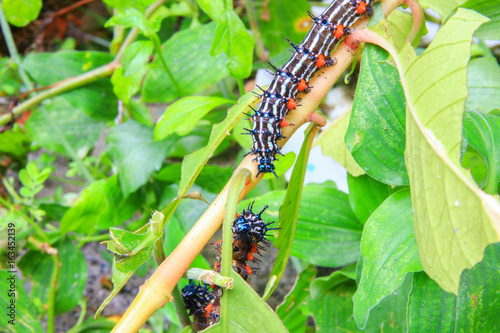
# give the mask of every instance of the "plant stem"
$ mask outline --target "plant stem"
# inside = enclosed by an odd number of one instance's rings
[[[28,90],[32,90],[34,88],[33,84],[24,70],[21,60],[19,56],[15,42],[14,42],[10,28],[4,13],[1,7],[1,0],[0,3],[0,23],[1,29],[11,57],[18,66],[18,71],[19,75],[25,86]]]
[[[79,329],[83,322],[84,321],[87,308],[87,302],[85,297],[82,297],[79,303],[81,310],[79,317],[76,324],[75,324],[73,328],[72,328],[66,333],[77,333],[81,330]]]
[[[170,79],[176,88],[180,96],[183,96],[182,90],[169,68],[162,54],[161,45],[159,38],[157,34],[154,34],[151,38],[152,41],[156,52],[160,61],[162,64]]]
[[[13,108],[12,112],[14,116],[18,116],[24,112],[48,98],[95,81],[103,77],[111,75],[118,66],[119,68],[119,64],[115,62],[110,63],[88,72],[59,82],[53,85],[53,88],[47,90],[29,99]],[[0,117],[0,126],[8,123],[12,120],[12,116],[9,113]]]
[[[233,180],[230,186],[226,203],[226,207],[223,228],[223,247],[222,252],[221,275],[224,276],[230,276],[230,271],[232,268],[232,239],[233,241],[232,225],[241,193],[245,185],[247,179],[253,175],[247,168],[238,168],[233,175]],[[229,332],[229,300],[226,293],[221,297],[221,319],[222,331]]]
[[[258,27],[257,20],[255,13],[255,10],[252,4],[251,0],[245,0],[245,5],[246,11],[249,21],[250,26],[256,46],[256,54],[258,58],[262,61],[264,61],[268,58],[263,42],[260,31]]]
[[[138,37],[139,33],[138,29],[133,28],[129,33],[127,37],[123,43],[114,60],[110,63],[83,74],[63,80],[57,83],[53,84],[51,88],[29,99],[15,107],[12,111],[12,114],[7,114],[0,117],[0,126],[7,124],[12,120],[12,116],[16,117],[46,99],[59,94],[95,81],[103,77],[111,75],[116,68],[120,66],[120,62],[123,56],[125,49]],[[146,17],[148,17],[169,0],[158,0],[147,8],[146,13]]]
[[[47,333],[54,333],[54,324],[55,302],[56,294],[59,274],[60,270],[60,262],[57,254],[54,254],[53,257],[54,264],[54,268],[52,274],[50,286],[48,294],[48,306],[47,329]]]

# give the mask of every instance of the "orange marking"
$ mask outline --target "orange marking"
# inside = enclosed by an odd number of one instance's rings
[[[211,312],[213,308],[213,303],[210,303],[205,309],[204,317],[207,318],[209,317]]]
[[[254,257],[252,253],[248,253],[247,256],[247,260],[252,260],[250,261],[254,260]]]
[[[319,55],[318,56],[316,62],[316,66],[319,68],[323,67],[326,64],[324,56],[321,54]]]
[[[366,3],[364,1],[360,1],[360,2],[357,7],[357,12],[358,14],[362,14],[366,12]]]
[[[247,265],[246,264],[245,268],[248,275],[251,275],[252,273],[252,269]]]
[[[344,34],[344,26],[342,25],[337,25],[335,31],[335,33],[334,34],[336,38],[341,38]]]
[[[284,117],[283,117],[280,122],[280,126],[283,127],[289,126],[290,125]]]
[[[249,250],[253,253],[257,253],[258,251],[258,243],[251,243],[251,250]]]
[[[298,91],[301,92],[307,89],[308,89],[308,87],[306,81],[303,79],[301,79],[298,85]]]
[[[288,102],[287,103],[287,109],[290,110],[294,109],[297,105],[293,98],[289,98]]]

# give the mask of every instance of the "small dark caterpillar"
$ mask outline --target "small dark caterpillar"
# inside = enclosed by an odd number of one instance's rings
[[[282,138],[282,128],[288,125],[284,117],[297,106],[296,97],[299,92],[306,93],[312,88],[307,84],[320,68],[334,65],[337,61],[329,56],[341,38],[351,33],[349,27],[362,15],[370,16],[374,13],[371,7],[372,0],[335,0],[319,17],[309,14],[313,21],[313,26],[302,43],[298,45],[290,43],[294,49],[294,53],[288,62],[279,69],[273,66],[275,74],[267,90],[262,90],[260,106],[251,117],[254,126],[246,134],[252,135],[253,141],[252,150],[247,154],[254,154],[258,163],[258,170],[257,177],[261,173],[267,173],[272,172],[276,177],[274,162],[276,154],[282,154],[277,141]]]
[[[263,243],[268,248],[271,244],[266,236],[267,232],[271,230],[276,230],[280,228],[268,228],[268,226],[275,222],[266,223],[261,219],[261,215],[269,206],[265,206],[260,213],[256,214],[252,212],[253,206],[252,202],[233,222],[232,229],[233,233],[232,250],[232,268],[245,280],[255,271],[248,264],[248,262],[260,262],[253,254],[258,254],[266,248],[259,243]],[[197,331],[202,330],[215,323],[219,320],[220,314],[220,298],[222,295],[222,289],[215,285],[211,287],[212,291],[205,285],[196,285],[191,281],[182,291],[182,295],[188,311],[188,315],[193,315],[194,327]],[[215,242],[215,249],[222,255],[222,241]],[[220,256],[214,266],[214,270],[220,273],[221,265]]]

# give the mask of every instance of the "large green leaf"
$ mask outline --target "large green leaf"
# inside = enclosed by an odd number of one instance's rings
[[[484,249],[487,245],[500,239],[500,206],[498,199],[486,194],[479,189],[470,175],[459,165],[462,130],[462,121],[464,105],[467,95],[466,67],[470,53],[470,45],[473,31],[487,19],[472,11],[459,9],[455,15],[442,27],[431,44],[420,57],[416,57],[407,45],[400,53],[400,59],[405,69],[405,88],[409,97],[407,112],[407,145],[405,153],[406,163],[410,179],[413,207],[415,214],[415,234],[423,266],[427,274],[437,282],[446,291],[457,293],[460,275],[463,270],[472,266],[482,258]]]
[[[85,73],[104,65],[110,63],[113,59],[111,55],[107,53],[92,51],[61,51],[53,53],[34,53],[27,57],[23,62],[23,66],[32,78],[40,85],[45,86]],[[74,107],[86,113],[94,118],[100,119],[111,120],[115,118],[117,113],[117,102],[112,90],[112,87],[108,79],[103,78],[85,86],[58,95],[65,99]]]
[[[83,253],[67,238],[57,245],[58,255],[60,263],[60,272],[59,276],[55,302],[55,312],[59,314],[69,311],[75,307],[82,296],[83,290],[85,286],[87,278],[87,269]],[[24,275],[30,279],[31,285],[30,299],[43,307],[48,301],[48,293],[51,281],[48,277],[52,276],[54,261],[50,255],[34,250],[29,250],[18,263]]]
[[[246,78],[251,74],[253,59],[253,51],[255,43],[252,37],[248,32],[244,24],[235,12],[231,9],[225,11],[218,17],[217,24],[217,29],[211,49],[211,55],[215,56],[223,52],[229,57],[229,61],[227,67],[232,77],[239,78]]]
[[[366,329],[361,330],[357,327],[352,315],[353,303],[353,295],[356,290],[356,283],[352,280],[348,280],[340,285],[336,284],[329,290],[324,291],[317,297],[308,301],[308,308],[312,313],[315,320],[317,332],[391,332],[398,333],[406,331],[406,307],[411,286],[412,278],[408,277],[403,285],[395,292],[383,300],[376,308],[372,310]]]
[[[42,7],[42,0],[3,0],[1,3],[2,9],[8,22],[13,25],[18,27],[22,27],[28,25],[29,23],[37,18]]]
[[[475,33],[474,36],[478,38],[490,40],[500,40],[500,7],[497,2],[489,0],[469,0],[460,6],[460,7],[471,9],[476,11],[483,15],[487,16],[490,20],[490,21],[481,26]]]
[[[113,159],[119,170],[119,177],[122,190],[125,197],[146,183],[153,172],[159,170],[163,162],[177,138],[170,138],[159,141],[154,141],[154,129],[140,124],[131,120],[110,130],[106,140],[107,144],[107,151]]]
[[[313,264],[328,267],[339,267],[356,261],[359,256],[359,247],[363,226],[357,219],[351,208],[347,194],[325,183],[324,185],[310,184],[304,187],[300,207],[291,254]]]
[[[208,328],[205,332],[227,332],[222,329],[221,321],[228,321],[229,332],[238,332],[245,333],[262,332],[264,324],[266,331],[278,333],[287,331],[283,324],[277,315],[267,304],[238,274],[231,270],[230,277],[234,279],[234,288],[229,290],[225,290],[223,297],[229,297],[229,310],[227,313],[231,314],[230,318],[221,317],[219,323]]]
[[[488,112],[496,108],[500,108],[500,66],[495,57],[482,57],[480,58],[472,59],[468,65],[468,84],[469,94],[466,104],[468,108],[483,112]]]
[[[53,151],[69,156],[78,153],[84,155],[92,148],[106,126],[105,122],[93,118],[79,109],[73,106],[64,98],[57,97],[50,100],[45,101],[38,112],[33,113],[26,123],[26,133],[37,143],[47,149]],[[69,154],[69,150],[73,150],[73,154]]]
[[[455,332],[455,325],[457,298],[456,296],[441,289],[437,283],[428,277],[425,272],[414,273],[413,287],[408,305],[408,324],[410,332]]]
[[[107,180],[100,180],[93,183],[82,192],[69,210],[64,215],[61,220],[61,231],[64,232],[72,231],[82,233],[92,233],[97,229],[101,230],[118,225],[131,218],[141,204],[141,200],[138,193],[134,193],[128,197],[124,197],[118,180],[118,175],[114,175]]]
[[[227,57],[222,54],[215,57],[210,56],[210,50],[216,27],[214,22],[209,24],[178,32],[162,45],[162,56],[166,61],[173,76],[182,90],[184,96],[191,95],[204,89],[226,76],[228,72],[225,66],[227,62]],[[156,60],[146,76],[142,91],[142,97],[145,102],[170,102],[181,96],[180,95],[160,61]]]
[[[0,270],[0,289],[3,291],[0,294],[0,305],[3,311],[0,323],[0,328],[1,332],[24,333],[28,332],[33,333],[41,333],[45,332],[41,324],[37,319],[35,310],[20,278],[17,274],[4,270]]]
[[[324,155],[331,156],[336,161],[346,168],[349,174],[355,176],[359,176],[366,173],[356,162],[352,156],[351,153],[346,146],[344,139],[348,127],[351,114],[351,111],[348,111],[338,117],[321,133],[314,144],[320,146]]]
[[[367,175],[362,175],[358,177],[354,177],[348,174],[349,198],[349,202],[353,211],[360,222],[364,224],[372,214],[380,205],[392,192],[391,187],[379,182]]]
[[[310,28],[310,19],[307,14],[307,11],[310,10],[310,4],[305,0],[297,0],[293,1],[285,0],[276,0],[272,1],[263,1],[259,2],[263,6],[257,6],[257,17],[259,21],[259,25],[263,40],[272,57],[290,46],[285,42],[285,37],[297,44],[303,39]]]
[[[351,117],[345,137],[345,143],[353,157],[362,169],[371,176],[381,182],[391,185],[408,185],[408,177],[404,160],[405,138],[405,102],[404,93],[395,67],[391,64],[387,52],[377,46],[366,45],[361,64],[360,76],[353,105]],[[388,20],[392,41],[397,45],[403,44],[408,32],[411,28],[411,16],[395,11]],[[377,30],[384,29],[380,24]]]
[[[469,111],[464,114],[464,127],[467,132],[468,143],[483,156],[488,166],[488,176],[486,192],[492,194],[498,193],[498,187],[500,179],[500,117],[488,114],[483,114],[473,111]]]
[[[228,135],[229,131],[234,127],[235,123],[243,117],[243,112],[248,109],[248,105],[256,104],[257,98],[251,91],[238,100],[237,104],[230,108],[227,117],[221,122],[213,126],[209,141],[205,147],[194,152],[185,157],[182,164],[182,175],[179,188],[179,195],[184,195],[192,184],[201,171],[203,167],[212,156],[215,150]]]
[[[365,225],[361,242],[361,254],[363,258],[363,264],[361,280],[354,296],[354,317],[359,327],[364,328],[368,321],[369,311],[379,303],[388,295],[396,290],[404,281],[407,273],[422,270],[415,239],[413,221],[413,213],[409,190],[402,190],[392,195],[374,212]]]
[[[441,17],[441,20],[444,22],[454,9],[466,2],[466,0],[447,0],[443,1],[429,0],[420,0],[419,2],[422,7],[426,8],[430,8],[434,9]]]
[[[148,62],[149,58],[153,51],[153,45],[151,41],[145,41],[137,41],[128,46],[125,50],[122,61],[123,72],[123,76],[127,77],[134,74],[144,68]]]
[[[477,264],[474,268],[465,270],[461,276],[458,297],[441,289],[439,285],[422,272],[416,274],[408,308],[409,327],[411,332],[497,332],[500,328],[497,314],[500,310],[500,243],[488,245],[485,251],[483,261]]]
[[[214,108],[226,104],[234,104],[234,101],[220,97],[212,96],[189,96],[181,99],[170,105],[158,121],[155,128],[155,139],[159,140],[163,139],[172,133],[176,133],[182,136],[191,132],[195,127],[198,121]]]
[[[457,331],[462,332],[496,332],[500,331],[500,324],[497,313],[500,313],[500,243],[488,245],[485,251],[483,261],[479,263],[472,268],[464,271],[460,280],[460,285],[457,302],[457,317],[456,322]]]
[[[289,332],[300,333],[306,331],[307,316],[302,313],[301,308],[304,301],[309,298],[309,286],[317,273],[317,269],[313,265],[309,265],[300,273],[292,289],[283,302],[283,303],[279,305],[276,312],[283,322]]]

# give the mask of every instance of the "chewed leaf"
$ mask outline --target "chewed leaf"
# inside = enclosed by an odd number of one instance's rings
[[[467,60],[470,55],[471,34],[488,19],[472,11],[459,9],[455,15],[442,27],[429,47],[419,58],[408,46],[400,52],[400,59],[405,69],[406,93],[409,98],[406,118],[407,144],[405,153],[406,163],[410,180],[412,201],[415,218],[415,232],[421,261],[425,271],[433,279],[446,291],[457,293],[461,273],[465,268],[469,268],[482,259],[484,249],[489,244],[500,240],[500,205],[498,199],[481,191],[467,172],[459,164],[464,106],[467,95]]]

